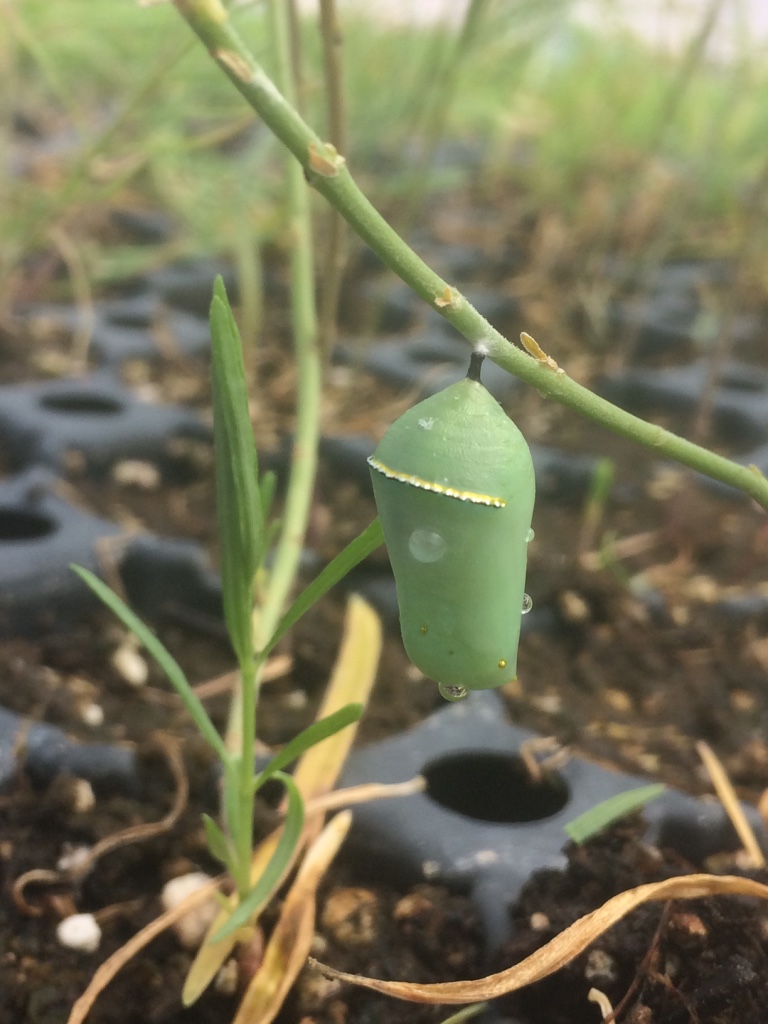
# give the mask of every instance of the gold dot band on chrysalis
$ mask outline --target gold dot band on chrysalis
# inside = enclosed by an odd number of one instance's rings
[[[490,507],[502,508],[506,506],[506,501],[500,497],[469,491],[452,488],[408,473],[399,472],[388,467],[370,455],[367,461],[372,468],[386,477],[418,488],[459,500]]]

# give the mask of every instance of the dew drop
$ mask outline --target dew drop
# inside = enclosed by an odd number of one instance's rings
[[[534,532],[533,528],[529,528],[526,537],[526,543],[529,543],[534,540],[535,536],[535,532]]]
[[[451,702],[456,702],[465,699],[469,693],[465,687],[452,685],[438,684],[439,691],[442,697]]]
[[[413,531],[408,540],[408,544],[411,555],[419,562],[428,563],[436,562],[443,556],[446,546],[445,540],[441,534],[429,529],[420,528]]]
[[[532,609],[533,605],[533,601],[531,597],[526,593],[524,593],[523,598],[521,613],[523,615],[528,614]]]

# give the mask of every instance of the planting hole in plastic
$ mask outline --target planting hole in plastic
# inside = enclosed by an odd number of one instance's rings
[[[42,407],[52,412],[100,416],[117,414],[123,411],[123,404],[111,396],[91,394],[83,392],[79,394],[75,393],[43,396],[39,400]]]
[[[57,527],[55,521],[44,515],[29,511],[9,508],[0,509],[0,542],[26,541],[38,539],[49,535],[54,532]]]
[[[442,757],[427,764],[422,771],[427,783],[427,796],[442,807],[476,820],[506,824],[543,820],[559,812],[569,801],[568,787],[561,777],[553,772],[543,772],[539,780],[533,779],[522,759],[518,756],[480,751],[470,751]]]

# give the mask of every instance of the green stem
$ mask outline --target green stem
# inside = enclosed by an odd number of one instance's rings
[[[618,408],[514,346],[497,331],[465,300],[457,295],[449,305],[441,305],[448,284],[433,272],[387,223],[360,190],[341,159],[334,169],[313,170],[310,164],[312,147],[323,148],[320,139],[305,123],[256,62],[233,27],[220,0],[175,0],[176,6],[247,101],[299,162],[310,184],[338,209],[356,232],[396,274],[468,339],[473,345],[484,344],[491,359],[541,392],[617,433],[623,435],[689,467],[745,492],[768,510],[768,481],[756,470],[736,464]]]
[[[296,434],[280,532],[263,599],[254,616],[254,641],[257,652],[263,648],[275,630],[297,573],[309,515],[315,476],[319,435],[321,380],[321,363],[317,337],[309,192],[300,166],[294,160],[286,160],[286,194],[291,242],[291,312],[298,373]],[[270,0],[270,35],[278,79],[283,92],[293,99],[295,92],[291,56],[289,15],[282,0]],[[250,729],[253,736],[261,673],[260,662],[256,667],[251,694],[246,694],[246,679],[235,692],[230,707],[227,735],[229,745]],[[253,699],[252,718],[247,717],[245,701]]]
[[[320,0],[320,22],[323,50],[324,73],[330,140],[340,153],[347,152],[346,119],[343,84],[342,51],[342,34],[335,0]],[[330,359],[331,352],[336,340],[337,317],[346,258],[345,229],[344,221],[339,211],[332,207],[328,210],[327,227],[327,245],[325,255],[326,266],[322,286],[319,325],[320,348],[326,360]]]
[[[237,824],[233,830],[233,838],[236,845],[237,876],[234,880],[237,887],[239,900],[243,902],[250,890],[250,871],[253,843],[253,792],[252,783],[254,772],[257,690],[259,671],[254,661],[247,665],[241,665],[240,692],[242,704],[242,729],[238,768],[239,779],[237,790]]]
[[[298,372],[296,435],[280,534],[263,604],[258,617],[256,647],[261,649],[275,629],[296,576],[310,511],[317,461],[319,434],[321,383],[321,365],[316,316],[310,196],[301,166],[292,160],[286,162],[286,183],[292,242],[291,261],[291,311]],[[270,5],[278,80],[283,93],[293,99],[295,87],[292,70],[289,19],[283,0],[270,0]]]

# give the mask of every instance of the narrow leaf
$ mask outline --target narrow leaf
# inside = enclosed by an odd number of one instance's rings
[[[196,1002],[211,983],[221,967],[228,958],[236,945],[238,936],[234,933],[220,941],[213,941],[236,908],[236,896],[229,897],[230,907],[220,911],[210,926],[190,968],[182,992],[182,1002],[184,1006],[189,1006]],[[254,885],[272,858],[283,830],[281,826],[263,841],[255,852],[251,866],[251,879]],[[252,925],[258,916],[258,908],[248,923]],[[276,882],[275,889],[282,882],[280,877]]]
[[[242,901],[227,922],[213,937],[214,942],[224,939],[241,927],[248,924],[250,919],[270,896],[277,881],[282,875],[285,864],[289,862],[300,839],[304,822],[303,802],[301,794],[292,777],[279,771],[273,776],[279,779],[287,787],[288,805],[282,832],[273,854],[265,869],[246,899]]]
[[[366,702],[376,677],[381,644],[381,625],[375,612],[360,596],[354,595],[349,598],[342,644],[317,718],[330,716],[350,702]],[[302,756],[294,772],[294,779],[305,801],[321,798],[333,789],[357,730],[354,724],[306,751]],[[228,913],[222,912],[212,924],[187,976],[182,996],[185,1007],[194,1003],[210,984],[236,944],[236,934],[214,944],[213,939],[227,921]],[[251,863],[251,880],[255,885],[272,858],[283,831],[283,825],[258,846]],[[306,821],[302,842],[312,842],[322,827],[322,813],[315,813]],[[276,879],[274,889],[278,887],[292,865],[289,861],[282,876]],[[258,915],[259,907],[247,923],[252,924]]]
[[[315,722],[303,730],[283,747],[268,763],[255,779],[255,790],[259,787],[277,772],[281,771],[293,762],[306,751],[354,722],[359,720],[363,712],[363,705],[358,703],[349,703],[336,712]]]
[[[582,843],[599,831],[630,813],[642,807],[662,794],[666,787],[662,784],[652,784],[628,791],[609,798],[593,807],[564,826],[566,833],[575,843]]]
[[[204,813],[202,817],[209,850],[214,857],[227,867],[231,874],[234,861],[232,845],[216,822],[208,815]]]
[[[201,733],[222,760],[226,760],[229,756],[225,745],[199,699],[194,692],[181,668],[159,639],[125,603],[121,598],[96,576],[85,568],[72,564],[71,567],[92,590],[112,611],[129,630],[133,632],[162,669],[175,689]]]
[[[276,473],[271,470],[267,470],[262,476],[259,482],[261,496],[262,510],[262,518],[265,523],[268,521],[276,490],[277,478]]]
[[[333,559],[296,599],[279,624],[275,632],[264,649],[263,655],[268,654],[285,634],[320,598],[372,552],[383,543],[383,533],[378,517]]]
[[[264,551],[264,528],[258,480],[258,462],[250,419],[247,386],[240,338],[222,280],[217,277],[210,312],[212,346],[212,385],[217,515],[221,547],[221,571],[225,617],[232,642],[239,660],[242,665],[253,656],[252,633],[253,580]]]

